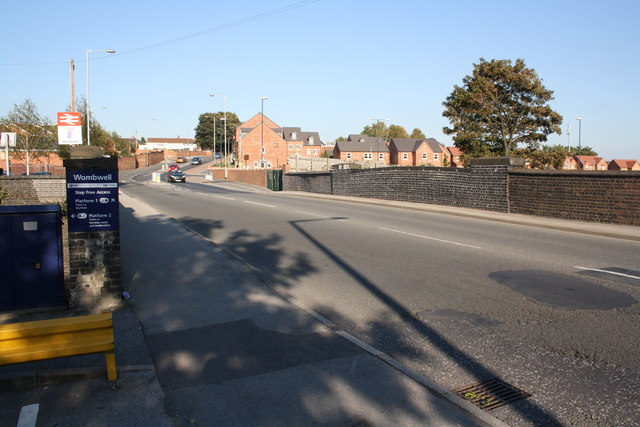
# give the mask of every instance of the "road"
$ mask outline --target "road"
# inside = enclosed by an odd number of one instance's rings
[[[636,242],[382,206],[369,205],[275,193],[238,183],[205,181],[201,168],[186,168],[187,183],[150,183],[150,171],[121,173],[122,192],[147,203],[251,264],[263,281],[281,293],[289,295],[344,329],[446,388],[453,389],[496,377],[532,395],[526,399],[493,410],[491,414],[511,425],[639,425],[640,406],[634,391],[640,388],[640,357],[636,348],[640,338],[640,242]]]

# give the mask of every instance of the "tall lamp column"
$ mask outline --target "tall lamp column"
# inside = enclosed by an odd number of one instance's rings
[[[96,52],[100,51],[105,52],[112,54],[116,52],[115,50],[111,49],[99,49],[95,50],[88,49],[86,52],[86,109],[85,113],[87,124],[87,145],[90,145],[90,98],[89,94],[90,90],[89,77],[90,73],[89,72],[89,53]]]

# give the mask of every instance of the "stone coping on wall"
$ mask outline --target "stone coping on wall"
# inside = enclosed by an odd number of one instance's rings
[[[569,176],[592,177],[640,177],[640,171],[614,171],[592,170],[566,170],[544,169],[543,170],[537,169],[523,169],[520,168],[516,169],[510,169],[508,174],[515,175],[544,176]]]

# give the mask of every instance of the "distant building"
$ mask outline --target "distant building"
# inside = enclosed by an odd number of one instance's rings
[[[139,150],[147,150],[151,151],[156,150],[183,150],[194,151],[198,148],[193,139],[189,138],[182,138],[178,137],[176,138],[148,138],[146,143],[140,143],[138,147]]]
[[[608,170],[631,171],[640,171],[640,164],[637,160],[615,159],[608,163]]]

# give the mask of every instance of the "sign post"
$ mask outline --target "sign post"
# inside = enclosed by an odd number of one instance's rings
[[[10,146],[15,148],[17,135],[15,132],[2,132],[0,136],[0,147],[5,147],[6,165],[6,175],[8,176],[10,173],[9,148]]]
[[[82,144],[82,118],[80,112],[58,112],[57,115],[58,139],[58,143],[62,145],[73,145]]]
[[[111,231],[119,231],[118,169],[113,170],[67,170],[67,177],[68,228],[70,232]]]

